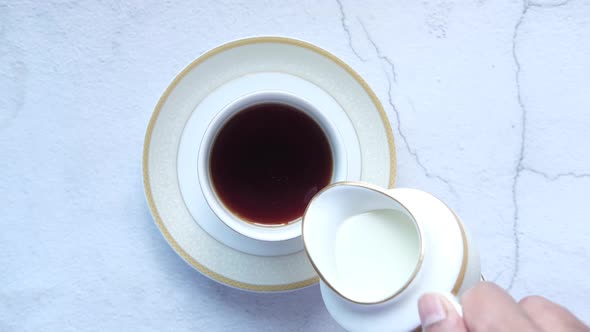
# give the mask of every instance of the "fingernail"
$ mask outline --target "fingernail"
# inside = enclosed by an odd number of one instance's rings
[[[443,301],[441,297],[435,294],[424,294],[419,300],[418,304],[419,314],[421,322],[422,327],[425,328],[432,325],[444,320],[447,318],[447,312],[442,301]]]

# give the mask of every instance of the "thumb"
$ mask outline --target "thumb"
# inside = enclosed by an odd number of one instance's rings
[[[461,316],[457,312],[453,306],[444,296],[432,293],[421,296],[418,302],[418,306],[419,314],[423,330],[429,332],[468,332]]]

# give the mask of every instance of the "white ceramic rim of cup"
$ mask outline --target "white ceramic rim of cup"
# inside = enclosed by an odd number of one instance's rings
[[[242,219],[225,206],[217,195],[210,180],[209,169],[209,159],[211,149],[219,131],[229,119],[247,107],[265,103],[280,103],[294,107],[308,115],[320,126],[327,138],[332,152],[333,168],[330,184],[346,179],[347,173],[347,160],[346,151],[339,133],[335,126],[326,116],[310,103],[304,99],[288,92],[277,90],[264,90],[245,95],[235,100],[222,109],[210,122],[201,141],[198,158],[198,176],[202,192],[210,208],[222,222],[235,231],[250,238],[263,241],[283,241],[295,238],[301,235],[301,217],[282,225],[264,225]]]
[[[363,305],[371,305],[384,303],[396,297],[404,292],[418,276],[423,264],[425,252],[426,241],[425,234],[418,220],[406,206],[394,197],[390,195],[387,191],[374,185],[365,182],[353,181],[344,181],[331,184],[327,186],[315,195],[310,202],[302,218],[302,238],[305,252],[314,269],[320,278],[327,287],[341,297],[353,303]],[[308,250],[308,246],[305,235],[305,222],[308,212],[313,205],[314,201],[320,198],[323,193],[332,189],[343,186],[355,187],[372,191],[384,196],[389,199],[397,203],[410,218],[416,228],[419,242],[420,253],[414,269],[409,276],[406,282],[395,291],[386,295],[383,299],[376,301],[361,301],[353,299],[343,294],[330,283],[318,268]]]

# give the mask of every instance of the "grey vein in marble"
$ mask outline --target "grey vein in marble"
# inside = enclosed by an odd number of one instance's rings
[[[383,54],[378,46],[374,40],[373,40],[365,26],[363,22],[359,19],[359,23],[364,31],[365,34],[367,39],[373,47],[375,51],[378,58],[383,61],[386,62],[389,67],[392,74],[393,83],[394,82],[398,83],[397,82],[397,75],[393,61],[390,60],[390,58]]]
[[[553,4],[537,3],[532,2],[528,2],[528,4],[525,0],[525,6],[529,7],[546,8],[552,8],[561,7],[568,4],[571,0],[567,0],[565,1]]]
[[[390,58],[383,54],[378,46],[366,28],[363,22],[359,20],[359,22],[365,33],[366,37],[374,49],[377,57],[386,64],[389,69],[391,76],[386,72],[386,76],[388,84],[388,103],[392,109],[396,119],[396,127],[408,152],[413,158],[417,164],[423,171],[426,177],[436,179],[446,185],[453,194],[456,193],[452,185],[448,179],[443,178],[443,177],[432,172],[423,164],[418,154],[410,145],[407,137],[402,129],[401,124],[400,112],[393,101],[393,83],[398,81],[394,63]],[[412,108],[414,107],[410,101]]]
[[[512,231],[514,240],[514,264],[513,271],[508,284],[507,289],[511,289],[518,274],[520,254],[520,238],[518,234],[519,208],[517,198],[517,183],[522,171],[522,165],[524,157],[524,151],[526,128],[526,124],[527,110],[522,100],[520,78],[521,66],[516,52],[518,32],[520,27],[529,8],[528,4],[524,3],[523,9],[515,26],[512,39],[512,53],[515,65],[516,66],[515,77],[517,92],[517,101],[521,110],[521,122],[520,145],[511,188],[512,194],[513,206],[514,206]]]
[[[562,178],[575,178],[579,179],[584,178],[590,178],[590,173],[583,173],[567,172],[551,175],[536,169],[528,167],[524,167],[523,166],[522,171],[527,171],[534,174],[539,175],[546,179],[548,181],[554,181],[558,180]]]
[[[517,278],[519,272],[520,258],[519,214],[519,208],[517,196],[517,189],[518,181],[523,171],[527,170],[537,174],[543,175],[546,179],[551,179],[552,177],[542,172],[524,166],[523,162],[525,153],[527,114],[527,109],[522,99],[520,78],[521,70],[521,65],[517,53],[517,41],[520,28],[529,9],[533,7],[542,8],[554,8],[563,6],[567,4],[569,0],[555,4],[546,4],[532,3],[524,0],[523,4],[523,8],[514,28],[512,39],[512,54],[516,69],[515,72],[515,79],[517,91],[517,101],[521,111],[521,122],[520,145],[511,188],[512,194],[513,206],[514,206],[512,231],[514,239],[514,267],[507,288],[509,290],[513,287],[515,279]],[[576,174],[568,172],[556,175],[555,179],[565,176],[572,176],[576,177]],[[577,177],[586,177],[583,173]]]
[[[364,31],[367,39],[374,49],[377,57],[379,59],[387,65],[391,74],[385,71],[385,75],[388,85],[388,103],[392,109],[396,119],[396,126],[400,136],[408,152],[413,158],[418,166],[422,169],[426,177],[435,179],[445,184],[454,195],[456,193],[450,181],[430,171],[422,162],[418,154],[410,145],[407,137],[401,127],[401,120],[399,112],[393,100],[393,82],[397,83],[397,75],[394,63],[390,58],[382,53],[378,45],[370,35],[363,22],[359,18],[359,23]],[[368,61],[361,56],[358,51],[354,48],[352,41],[352,36],[349,28],[346,23],[347,19],[346,13],[342,4],[341,0],[336,0],[341,14],[341,24],[348,38],[348,44],[352,51],[360,61],[364,62]]]
[[[352,36],[349,28],[346,22],[347,18],[342,4],[341,0],[336,0],[336,2],[338,6],[340,14],[340,19],[341,25],[343,29],[347,36],[349,47],[351,50],[360,61],[365,62],[368,60],[366,59],[359,54],[353,45],[352,40]]]

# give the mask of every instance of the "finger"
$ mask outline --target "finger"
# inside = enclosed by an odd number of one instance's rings
[[[590,331],[590,328],[577,318],[573,314],[563,307],[540,296],[530,296],[523,299],[518,303],[533,321],[545,331]]]
[[[467,291],[463,296],[461,300],[463,307],[464,321],[466,326],[469,331],[483,332],[490,331],[537,331],[539,330],[535,324],[528,316],[521,307],[508,293],[495,284],[487,282],[481,282],[473,288]]]
[[[453,306],[444,296],[432,293],[423,295],[419,300],[418,303],[419,314],[423,330],[427,332],[467,332],[463,320],[459,315]]]

